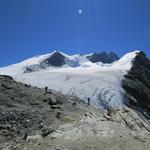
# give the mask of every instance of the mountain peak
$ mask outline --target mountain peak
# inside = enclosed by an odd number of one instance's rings
[[[111,63],[118,60],[119,59],[117,55],[113,52],[107,53],[104,51],[103,52],[97,53],[93,53],[92,55],[88,56],[87,55],[87,59],[88,59],[93,63],[98,62],[107,63]]]
[[[62,54],[62,52],[58,50],[55,50],[51,52],[51,56],[52,55],[56,53],[57,55],[57,53]]]
[[[60,52],[58,51],[54,51],[51,55],[51,56],[42,61],[40,64],[43,66],[43,65],[48,67],[51,66],[55,67],[59,67],[63,66],[66,62],[65,60],[65,56]]]

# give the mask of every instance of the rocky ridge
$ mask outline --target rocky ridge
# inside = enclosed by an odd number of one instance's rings
[[[142,51],[141,51],[135,58],[132,63],[132,67],[124,77],[125,77],[122,83],[122,86],[125,90],[126,91],[125,96],[125,103],[132,108],[137,110],[141,112],[148,118],[150,118],[150,61]]]

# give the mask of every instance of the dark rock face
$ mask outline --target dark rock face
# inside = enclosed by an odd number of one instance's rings
[[[133,61],[133,64],[131,69],[125,77],[122,83],[122,85],[126,92],[125,96],[126,100],[125,103],[131,107],[139,110],[148,117],[150,117],[150,60],[145,56],[144,52],[139,52]]]
[[[28,66],[27,65],[24,69],[24,72],[22,73],[29,73],[39,71],[41,69],[40,65],[36,64]]]
[[[88,58],[91,62],[95,63],[98,62],[107,63],[111,63],[118,60],[119,59],[117,55],[116,54],[112,52],[109,53],[103,52],[99,53],[95,53],[90,56],[87,56],[87,60]]]
[[[56,51],[56,52],[52,54],[49,58],[46,59],[42,62],[41,62],[40,66],[44,67],[43,68],[51,66],[56,67],[60,67],[66,64],[65,57],[66,56],[64,56],[60,53]]]

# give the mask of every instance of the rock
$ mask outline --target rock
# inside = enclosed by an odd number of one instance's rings
[[[35,135],[31,136],[28,136],[26,140],[27,141],[38,141],[42,139],[42,136],[40,135]]]
[[[63,104],[63,100],[60,96],[60,98],[57,98],[57,104],[63,105],[61,104]]]
[[[72,105],[75,106],[76,106],[76,102],[73,102]]]
[[[63,103],[63,101],[61,97],[56,97],[53,95],[51,95],[48,99],[48,104],[51,105],[55,105],[59,104],[62,105]]]
[[[56,67],[60,67],[66,64],[65,57],[66,56],[64,56],[59,52],[57,51],[55,52],[48,58],[44,60],[40,63],[41,68],[46,68],[50,66]]]
[[[51,105],[56,105],[57,104],[57,100],[56,97],[52,96],[48,99],[48,104]]]
[[[23,73],[29,73],[39,71],[41,69],[40,65],[36,64],[32,65],[30,65],[25,67]]]
[[[112,117],[106,114],[105,113],[103,117],[108,121],[114,121]]]
[[[57,112],[56,117],[57,119],[61,118],[61,112]]]
[[[57,105],[51,105],[51,109],[58,109],[63,110],[63,108],[61,106]]]
[[[44,101],[45,103],[49,101],[49,99],[43,99],[43,103]]]
[[[2,84],[1,86],[7,90],[12,89],[12,87],[8,84]]]
[[[29,136],[28,133],[24,133],[26,134],[23,136],[23,140],[27,140],[28,136]]]
[[[3,80],[9,82],[13,80],[14,79],[10,76],[6,75],[1,75],[0,78],[0,80]]]
[[[43,128],[41,135],[42,137],[46,137],[47,136],[55,131],[53,128],[45,128],[44,130]]]
[[[111,63],[118,60],[119,59],[117,55],[116,54],[112,52],[108,53],[104,52],[100,52],[102,53],[95,53],[89,56],[87,56],[87,60],[88,58],[91,62],[95,63],[98,62],[107,63]]]

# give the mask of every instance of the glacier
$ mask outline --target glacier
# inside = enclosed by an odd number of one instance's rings
[[[0,68],[0,74],[5,75],[9,75],[13,77],[17,81],[21,82],[42,88],[48,86],[48,88],[58,91],[66,95],[77,97],[81,99],[86,102],[89,97],[90,99],[91,105],[99,108],[103,107],[106,108],[110,107],[121,108],[124,106],[124,91],[121,85],[123,79],[125,74],[129,71],[132,66],[132,62],[136,56],[140,51],[136,51],[128,53],[118,60],[110,64],[106,64],[101,62],[93,63],[86,58],[92,54],[80,55],[74,55],[70,56],[60,52],[59,53],[65,57],[67,63],[60,67],[56,67],[50,66],[43,68],[40,66],[42,61],[46,59],[51,57],[57,51],[44,55],[37,56],[7,67]],[[26,67],[32,67],[31,70],[34,70],[28,73],[25,72]]]

